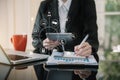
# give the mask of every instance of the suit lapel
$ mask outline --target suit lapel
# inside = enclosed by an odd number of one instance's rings
[[[59,18],[58,11],[58,0],[53,0],[50,4],[50,9],[53,17],[55,18]]]
[[[70,21],[71,23],[71,19],[73,22],[75,17],[76,19],[76,16],[80,16],[81,13],[79,12],[82,10],[83,4],[83,0],[72,0],[68,14],[68,24],[67,23],[66,25],[67,29],[69,28],[67,27],[71,28],[70,27],[69,23]],[[59,33],[60,31],[60,24],[59,19],[58,6],[58,0],[53,0],[52,2],[51,0],[50,6],[50,10],[52,15],[52,19],[57,19],[58,21],[58,26],[57,26]],[[80,9],[79,10],[79,8],[80,8]],[[78,15],[78,13],[79,13],[79,14]],[[67,26],[68,25],[69,25],[69,26]]]
[[[82,0],[72,0],[71,5],[69,10],[68,15],[69,18],[73,18],[77,15],[78,15],[79,12],[80,14],[79,10],[81,9],[82,9]],[[80,8],[80,9],[79,9],[79,8]]]

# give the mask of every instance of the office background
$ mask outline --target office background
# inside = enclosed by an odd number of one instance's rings
[[[10,38],[11,38],[13,34],[26,34],[28,35],[27,50],[33,50],[32,43],[31,45],[32,40],[31,35],[33,27],[34,22],[39,5],[42,0],[0,0],[0,44],[6,49],[13,49],[13,47],[11,43]],[[118,58],[120,55],[120,54],[116,53],[118,51],[120,51],[120,45],[119,47],[120,41],[120,30],[119,32],[120,24],[120,0],[95,0],[97,11],[97,18],[98,30],[100,46],[98,53],[99,56],[101,61],[103,60],[103,61],[107,59],[107,60],[111,60],[114,59],[118,61],[120,61]],[[118,75],[115,77],[119,76],[120,76],[120,75]],[[112,52],[115,51],[117,51],[116,52]],[[103,63],[102,65],[104,65]],[[117,72],[116,73],[117,75]]]
[[[28,36],[28,40],[27,49],[33,49],[32,45],[31,44],[32,39],[31,38],[31,34],[33,27],[34,22],[38,8],[40,4],[41,0],[0,0],[0,33],[1,37],[0,39],[0,43],[4,48],[8,48],[13,49],[13,47],[10,41],[11,36],[14,34],[27,34]],[[99,35],[99,38],[101,42],[101,44],[103,43],[102,39],[104,38],[104,12],[105,0],[96,0],[96,3],[98,15],[98,20],[99,32],[103,32]]]

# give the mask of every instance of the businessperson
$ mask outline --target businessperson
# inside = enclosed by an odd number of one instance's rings
[[[33,45],[35,49],[34,52],[39,53],[45,52],[47,53],[51,51],[55,48],[59,51],[61,51],[61,47],[60,44],[62,44],[58,41],[54,41],[50,40],[46,37],[46,32],[50,32],[65,33],[73,33],[75,37],[72,41],[69,41],[65,42],[64,46],[66,51],[75,51],[76,55],[85,56],[94,55],[98,62],[98,59],[99,61],[97,53],[99,45],[98,38],[98,28],[96,22],[97,19],[96,14],[96,9],[94,0],[45,0],[41,2],[36,18],[32,34],[33,42],[32,40],[32,45]],[[87,34],[89,34],[89,36],[86,41],[79,45]]]
[[[32,43],[35,49],[34,52],[39,53],[50,53],[55,47],[58,51],[62,51],[60,44],[62,44],[58,41],[54,41],[50,40],[46,37],[46,32],[50,32],[65,33],[73,33],[75,37],[72,41],[69,41],[65,42],[64,46],[66,51],[75,51],[76,55],[85,56],[94,55],[97,61],[99,60],[98,57],[97,53],[99,44],[98,39],[98,34],[97,32],[98,28],[96,22],[96,11],[95,4],[94,0],[45,0],[41,2],[36,18],[32,34],[33,41]],[[90,74],[93,76],[87,76],[89,77],[85,79],[88,80],[96,80],[96,76],[97,72],[93,73]],[[40,65],[39,69],[36,69],[37,66],[34,66],[38,74],[38,72],[42,72],[42,74],[46,74],[47,72],[44,73]],[[83,80],[79,78],[74,74],[73,75],[73,80]],[[84,39],[87,34],[89,35],[87,39],[85,41]],[[80,71],[76,71],[79,72],[80,74]],[[38,75],[40,75],[39,73]],[[83,44],[80,44],[81,43]],[[64,75],[64,72],[63,73]],[[56,74],[57,76],[57,73]]]

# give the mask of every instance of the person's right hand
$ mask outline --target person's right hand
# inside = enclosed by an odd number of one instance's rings
[[[81,79],[83,79],[87,78],[91,75],[91,71],[89,70],[74,70],[74,74],[78,75]]]
[[[44,41],[43,39],[43,45],[46,49],[51,50],[52,50],[59,45],[60,45],[60,42],[58,41],[49,40],[47,37]]]

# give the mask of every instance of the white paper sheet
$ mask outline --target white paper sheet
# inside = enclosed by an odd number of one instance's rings
[[[97,61],[95,59],[93,55],[90,55],[90,56],[86,58],[87,57],[75,56],[74,52],[68,52],[63,54],[63,52],[59,52],[53,51],[52,55],[49,57],[47,62],[45,62],[49,65],[58,64],[80,64],[89,65],[87,64],[93,65],[91,64],[96,65],[97,65]]]

